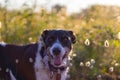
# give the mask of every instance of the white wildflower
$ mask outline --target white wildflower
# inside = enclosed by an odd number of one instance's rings
[[[74,57],[76,57],[76,54],[71,55]]]
[[[95,64],[95,60],[93,59],[90,60],[91,64]]]
[[[101,79],[103,77],[99,74],[97,77],[97,79]]]
[[[93,69],[95,67],[92,65],[91,64],[90,69]]]
[[[120,41],[120,32],[118,32],[118,36],[117,36]]]
[[[85,64],[86,67],[90,67],[91,64],[90,61],[87,61]]]
[[[115,63],[116,68],[119,64],[120,63]]]
[[[31,42],[32,41],[32,37],[30,37],[27,39]]]
[[[68,57],[68,60],[72,60],[72,58],[70,57]]]
[[[106,47],[109,47],[109,43],[107,39],[104,43],[105,48]]]
[[[80,65],[81,67],[85,65],[84,64],[83,62],[80,62]]]
[[[89,39],[86,39],[85,42],[84,42],[87,47],[88,45],[89,47],[90,43]]]
[[[114,70],[114,67],[110,67],[109,70],[111,72],[115,71]]]

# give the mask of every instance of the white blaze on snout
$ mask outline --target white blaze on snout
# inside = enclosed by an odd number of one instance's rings
[[[53,49],[58,48],[60,49],[60,54],[62,57],[65,53],[65,50],[63,46],[61,44],[59,40],[55,40],[57,41],[51,46],[50,50],[50,54],[54,56]]]
[[[60,41],[57,39],[55,43],[50,47],[50,55],[54,56],[53,57],[53,63],[56,64],[61,64],[62,63],[62,59],[66,52],[65,48],[61,45]],[[60,50],[60,54],[58,55],[54,55],[53,51],[56,47],[57,48]]]

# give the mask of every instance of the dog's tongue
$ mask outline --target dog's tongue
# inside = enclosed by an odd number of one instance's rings
[[[54,64],[56,65],[60,65],[61,63],[60,57],[54,57]]]

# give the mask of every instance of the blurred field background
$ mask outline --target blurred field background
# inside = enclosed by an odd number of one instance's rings
[[[61,29],[72,30],[76,34],[77,42],[74,46],[73,53],[71,56],[70,61],[71,59],[71,64],[70,71],[68,76],[69,80],[120,80],[120,6],[115,6],[95,5],[89,6],[88,8],[84,9],[77,13],[73,13],[68,15],[66,11],[67,10],[66,6],[61,5],[57,4],[52,7],[51,11],[47,11],[44,7],[40,8],[37,12],[34,12],[36,6],[33,2],[33,7],[29,7],[27,4],[23,4],[20,10],[9,10],[8,8],[9,4],[9,0],[5,0],[5,4],[4,6],[0,4],[0,42],[4,42],[9,43],[20,45],[25,44],[36,42],[38,39],[43,30],[48,29]]]

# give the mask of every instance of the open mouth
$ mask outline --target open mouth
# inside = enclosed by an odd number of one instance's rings
[[[63,63],[63,59],[67,56],[66,53],[62,56],[58,55],[56,55],[52,56],[54,65],[59,66]]]
[[[59,66],[60,65],[62,61],[60,56],[55,56],[53,59],[55,65]]]

